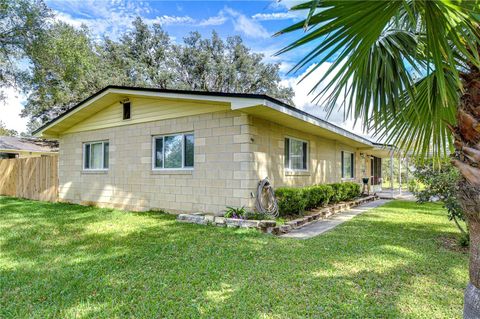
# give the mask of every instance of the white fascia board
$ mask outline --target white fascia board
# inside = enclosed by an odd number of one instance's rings
[[[118,89],[110,89],[106,92],[120,94],[141,96],[146,97],[150,97],[178,99],[195,100],[200,101],[208,101],[226,103],[230,103],[233,105],[237,104],[246,105],[252,106],[254,103],[244,100],[253,100],[248,98],[229,97],[223,96],[205,95],[191,94],[185,93],[163,92],[142,91],[138,90]]]
[[[60,118],[56,121],[53,122],[49,125],[44,128],[40,131],[33,135],[33,136],[37,137],[41,137],[44,131],[48,130],[50,128],[55,125],[56,125],[72,115],[83,109],[94,102],[103,97],[109,93],[109,90],[106,91],[91,99],[86,102],[81,106],[76,108],[70,112],[65,116]]]
[[[350,132],[342,128],[328,122],[329,121],[322,120],[312,115],[305,114],[298,110],[292,109],[276,103],[263,99],[259,99],[255,100],[249,99],[249,101],[244,101],[244,103],[236,105],[232,105],[232,110],[239,110],[243,108],[258,106],[265,106],[288,115],[317,126],[350,139],[354,140],[360,143],[368,145],[370,147],[374,146],[372,142],[367,139]]]

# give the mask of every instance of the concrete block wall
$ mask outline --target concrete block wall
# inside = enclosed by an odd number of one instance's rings
[[[250,120],[247,115],[234,111],[223,111],[212,113],[104,129],[67,134],[60,138],[59,169],[59,197],[63,201],[132,210],[164,209],[170,212],[220,212],[228,206],[249,206],[252,202],[250,197],[251,189],[245,191],[241,188],[249,186],[244,181],[246,174],[251,174],[252,153],[248,151],[250,147],[249,136],[246,132]],[[152,136],[194,131],[195,141],[195,161],[193,170],[178,170],[152,171]],[[109,140],[110,146],[110,169],[105,172],[89,172],[82,169],[83,142]]]
[[[251,145],[253,157],[253,167],[250,175],[252,183],[268,176],[275,187],[289,186],[298,187],[322,183],[341,182],[341,150],[355,153],[356,171],[355,179],[357,182],[362,174],[360,171],[360,152],[355,148],[344,144],[280,125],[276,123],[258,118],[251,118],[250,136],[253,141]],[[284,166],[284,141],[285,137],[291,137],[303,140],[308,141],[309,145],[309,154],[308,171],[304,172],[294,172],[286,170]]]
[[[357,181],[360,177],[359,152],[355,148],[289,128],[236,111],[227,110],[218,112],[157,121],[68,134],[62,136],[60,140],[59,165],[59,198],[63,201],[132,210],[162,209],[173,213],[188,212],[198,212],[219,213],[228,206],[253,208],[257,182],[268,176],[275,187],[288,186],[303,186],[321,183],[341,181],[341,168],[340,151],[345,150],[355,152],[357,160]],[[152,170],[152,136],[193,131],[195,138],[195,157],[193,170],[172,170],[156,171]],[[287,135],[309,141],[309,172],[289,172],[284,169],[284,139]],[[105,172],[91,172],[82,170],[83,142],[110,140],[110,169]]]

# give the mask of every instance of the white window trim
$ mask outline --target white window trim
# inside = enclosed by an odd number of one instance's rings
[[[156,135],[152,136],[152,171],[189,171],[194,170],[194,166],[190,167],[184,167],[185,161],[185,135],[193,135],[195,141],[195,136],[193,131],[190,132],[184,132]],[[177,136],[182,135],[182,168],[168,168],[162,167],[164,168],[155,167],[156,153],[156,148],[155,142],[157,138],[163,138],[171,136]],[[165,152],[162,152],[163,156],[163,165],[165,162]],[[163,141],[163,147],[165,147],[165,143]],[[194,156],[195,159],[195,153]]]
[[[353,176],[351,177],[341,177],[341,180],[349,181],[350,180],[355,180],[356,166],[355,168],[356,160],[356,156],[355,152],[350,151],[346,150],[341,150],[341,155],[343,151],[344,156],[347,153],[351,155],[353,154],[353,161],[352,165],[353,171]],[[344,157],[342,157],[341,160],[341,170],[342,168],[341,176],[345,175],[344,174],[343,170],[344,166]]]
[[[110,141],[108,140],[102,140],[98,141],[95,141],[83,142],[82,150],[83,148],[82,155],[83,171],[89,171],[96,172],[94,171],[100,172],[104,172],[109,170],[109,167],[107,168],[86,168],[85,154],[86,150],[86,145],[89,144],[89,145],[94,144],[102,144],[102,153],[101,151],[102,156],[101,161],[102,165],[104,165],[105,148],[104,144]],[[89,159],[91,159],[91,152],[92,148],[90,146],[90,150]],[[109,155],[110,153],[110,146],[109,148]],[[110,160],[109,162],[109,166],[110,166]]]
[[[310,150],[310,146],[309,141],[290,136],[284,136],[284,139],[287,138],[289,139],[289,158],[288,167],[284,167],[287,172],[309,172],[310,164],[309,166]],[[292,163],[291,159],[292,154],[291,151],[292,147],[291,146],[291,141],[294,140],[307,144],[306,165],[306,169],[295,169],[291,168],[291,163]]]

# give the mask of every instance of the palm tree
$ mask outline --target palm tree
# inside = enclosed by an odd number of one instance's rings
[[[470,230],[470,281],[465,294],[464,318],[480,318],[480,70],[480,6],[478,1],[428,0],[369,1],[343,1],[316,0],[293,6],[291,10],[305,10],[305,19],[277,33],[277,35],[302,30],[306,31],[298,39],[283,49],[278,54],[286,52],[307,44],[314,48],[299,61],[292,71],[297,71],[314,62],[316,66],[310,69],[308,76],[323,63],[330,61],[331,65],[311,92],[323,101],[328,111],[341,106],[347,115],[361,120],[365,129],[375,131],[377,136],[406,150],[410,150],[422,157],[429,155],[439,158],[450,153],[454,164],[461,171],[462,178],[458,185],[458,196],[466,215]]]

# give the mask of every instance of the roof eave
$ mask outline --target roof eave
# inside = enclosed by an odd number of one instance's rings
[[[283,102],[266,95],[233,93],[208,92],[160,89],[116,86],[108,86],[94,94],[52,120],[48,122],[33,132],[33,135],[38,137],[59,138],[58,134],[54,132],[45,132],[58,124],[64,119],[110,93],[123,94],[131,94],[158,97],[173,98],[179,98],[209,100],[225,102],[230,103],[232,110],[239,110],[257,106],[265,106],[301,120],[315,125],[368,147],[374,147],[376,143],[374,143],[364,137],[348,131],[336,125],[294,107]]]

